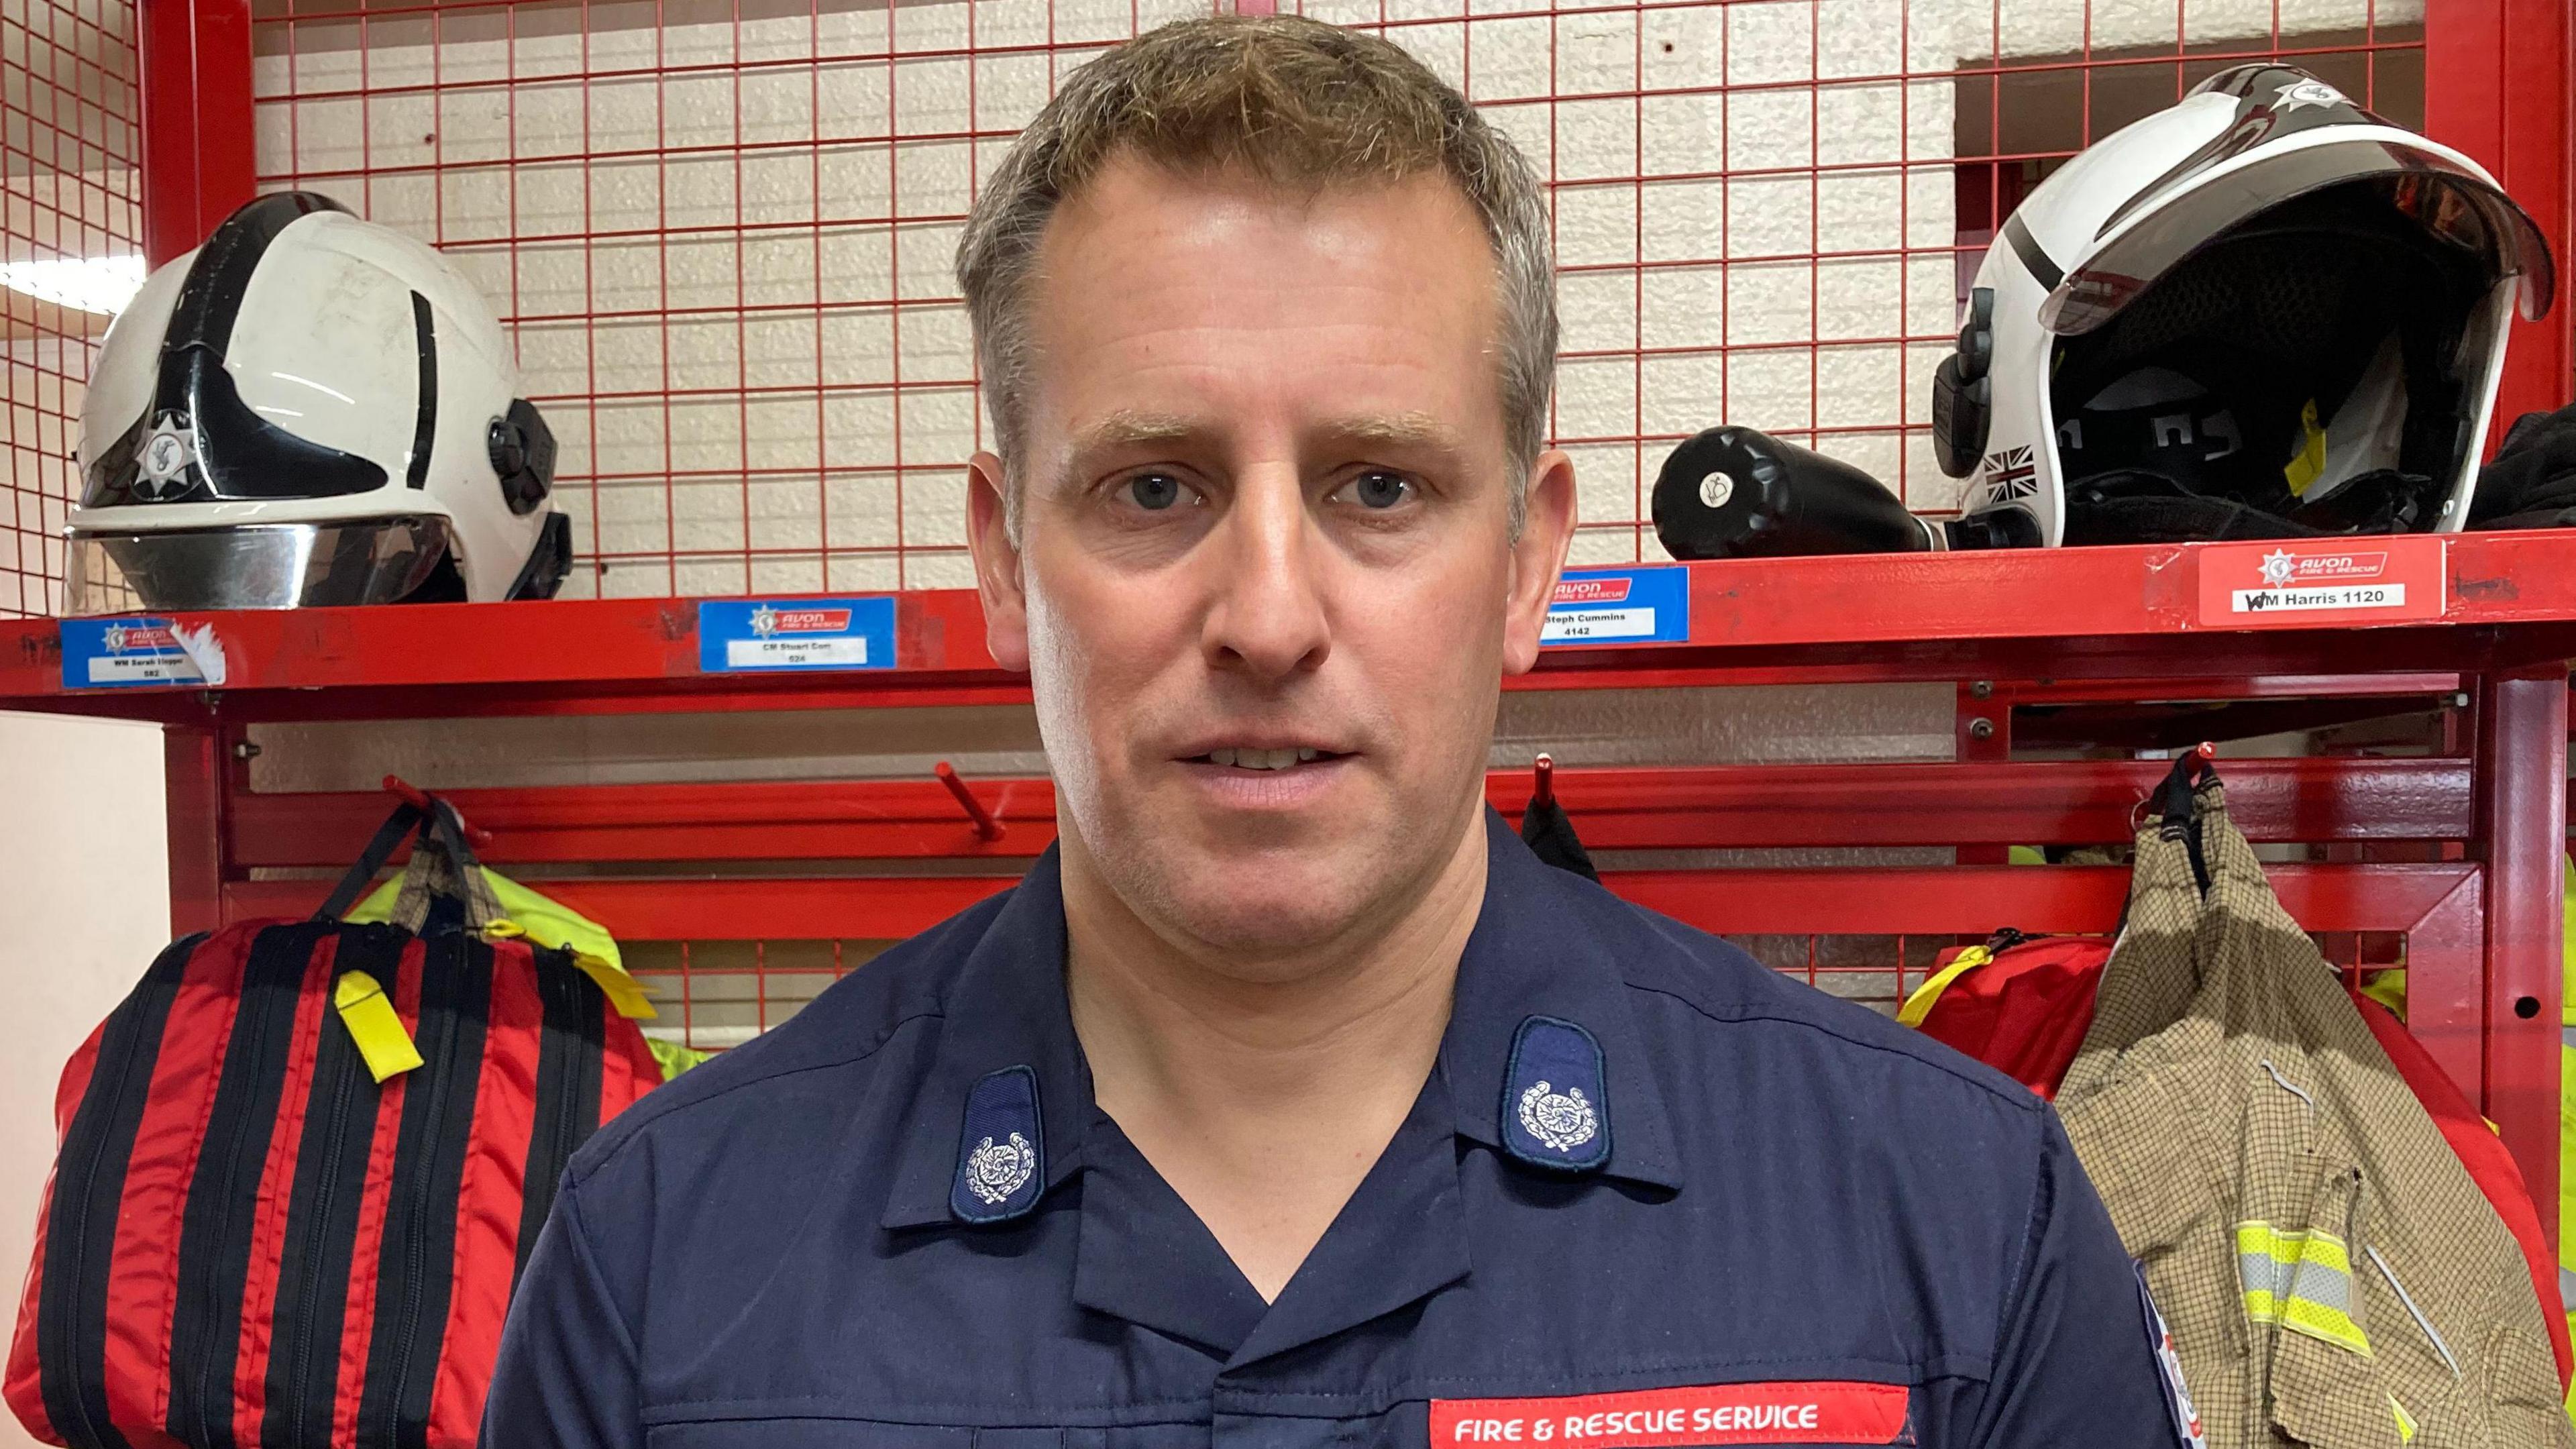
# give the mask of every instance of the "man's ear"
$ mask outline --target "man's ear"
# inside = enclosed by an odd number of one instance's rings
[[[1523,674],[1535,666],[1542,627],[1553,598],[1576,523],[1576,492],[1572,460],[1563,450],[1548,450],[1534,461],[1529,478],[1524,528],[1513,547],[1502,666],[1507,674]]]
[[[975,453],[968,464],[968,541],[987,628],[987,649],[1001,668],[1025,673],[1029,658],[1026,597],[1020,549],[1010,535],[1004,501],[1004,467],[1000,459],[988,450]]]

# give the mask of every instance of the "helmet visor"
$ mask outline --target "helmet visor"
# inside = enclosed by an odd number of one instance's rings
[[[66,612],[72,615],[375,604],[399,600],[420,587],[447,552],[449,536],[446,518],[422,516],[320,524],[284,524],[146,533],[70,535],[66,577]]]
[[[2305,147],[2192,187],[2116,237],[2059,283],[2041,307],[2042,324],[2058,335],[2073,336],[2098,330],[2193,252],[2289,201],[2344,183],[2366,182],[2382,199],[2423,228],[2428,238],[2473,254],[2495,280],[2517,279],[2522,315],[2535,319],[2547,312],[2554,295],[2554,270],[2545,240],[2531,217],[2497,187],[2438,152],[2404,145],[2383,134]]]

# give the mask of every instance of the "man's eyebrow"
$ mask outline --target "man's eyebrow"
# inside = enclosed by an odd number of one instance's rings
[[[1398,414],[1357,417],[1336,420],[1321,430],[1328,436],[1344,442],[1389,446],[1430,448],[1454,452],[1459,451],[1459,440],[1454,432],[1427,413],[1407,412]]]
[[[1202,431],[1201,424],[1181,415],[1121,408],[1081,431],[1073,441],[1072,452],[1078,455],[1116,447],[1179,441]]]
[[[1356,416],[1330,420],[1316,429],[1317,435],[1348,445],[1418,448],[1454,453],[1462,451],[1458,434],[1428,413],[1412,411],[1393,414]],[[1179,414],[1120,408],[1077,433],[1069,451],[1076,457],[1123,447],[1178,442],[1205,434],[1209,423]]]

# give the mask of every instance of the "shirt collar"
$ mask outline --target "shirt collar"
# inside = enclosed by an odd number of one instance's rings
[[[1438,1066],[1460,1136],[1496,1149],[1526,1172],[1592,1173],[1674,1189],[1682,1180],[1662,1097],[1637,1030],[1623,974],[1608,942],[1635,930],[1625,908],[1590,883],[1540,861],[1497,814],[1487,810],[1488,874],[1479,916],[1464,950]],[[1057,847],[1048,848],[968,950],[943,995],[943,1022],[931,1066],[910,1103],[902,1154],[882,1223],[889,1229],[1020,1218],[1082,1166],[1095,1109],[1089,1075],[1073,1031],[1064,978],[1066,940]],[[1543,1081],[1550,1089],[1532,1102],[1538,1126],[1562,1143],[1580,1135],[1587,1111],[1594,1134],[1552,1155],[1522,1119],[1522,1099]],[[1036,1131],[1011,1144],[1009,1122],[1026,1098],[1032,1088]],[[997,1139],[980,1194],[970,1190],[974,1155],[986,1136]],[[1018,1161],[1000,1148],[1033,1152],[1025,1181],[1013,1180]],[[1582,1105],[1568,1108],[1576,1085],[1587,1086]]]
[[[1519,1125],[1519,1101],[1544,1079],[1558,1096],[1568,1084],[1544,1064],[1579,1050],[1583,1036],[1597,1047],[1598,1094],[1587,1092],[1599,1130],[1609,1137],[1606,1161],[1593,1154],[1591,1140],[1575,1144],[1560,1166],[1677,1190],[1683,1182],[1661,1091],[1636,1023],[1625,976],[1612,943],[1632,939],[1638,930],[1633,911],[1597,886],[1540,860],[1497,814],[1487,810],[1488,872],[1481,912],[1463,953],[1439,1063],[1456,1108],[1458,1133],[1535,1172],[1547,1157]]]
[[[1071,1024],[1064,974],[1066,940],[1057,848],[1051,845],[1030,869],[958,964],[942,995],[942,1019],[932,1063],[909,1104],[901,1161],[881,1224],[888,1228],[917,1227],[967,1218],[952,1203],[983,1209],[967,1220],[1004,1221],[1021,1217],[1080,1167],[1094,1109],[1090,1079]],[[1027,1180],[994,1205],[981,1202],[963,1182],[976,1147],[1008,1113],[1021,1077],[1034,1094],[1037,1132],[1024,1132],[1038,1155]],[[1005,1104],[1002,1119],[989,1110],[996,1096]],[[997,1135],[1008,1144],[1008,1126]]]

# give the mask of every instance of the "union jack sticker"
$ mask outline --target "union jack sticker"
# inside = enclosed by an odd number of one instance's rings
[[[2034,498],[2038,491],[2033,447],[2023,446],[1988,454],[1983,461],[1985,493],[1990,501],[2010,501]]]

